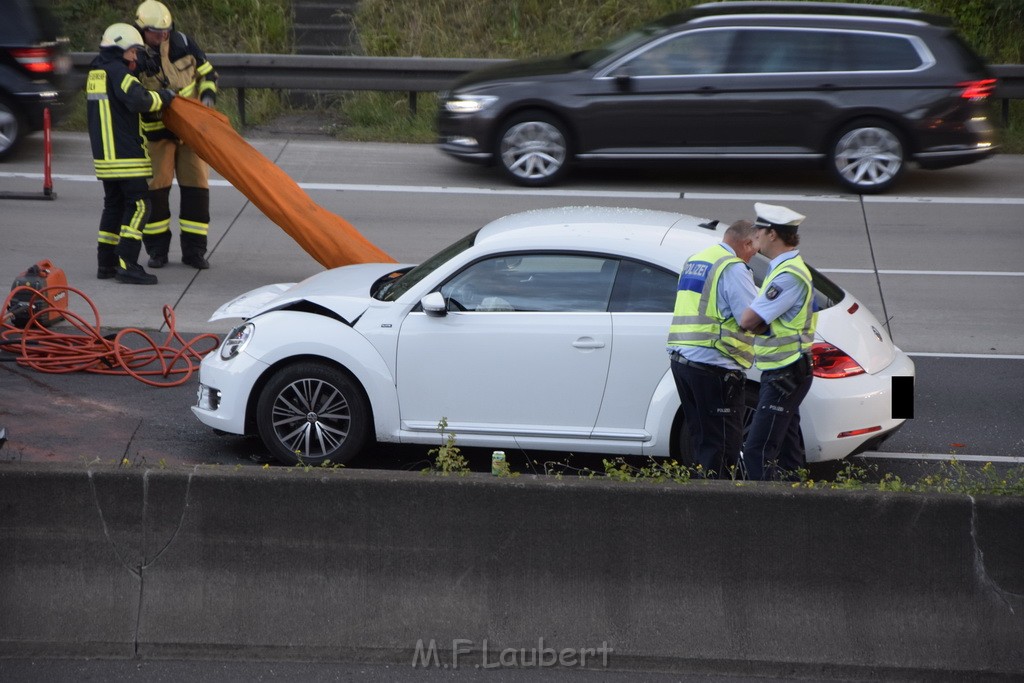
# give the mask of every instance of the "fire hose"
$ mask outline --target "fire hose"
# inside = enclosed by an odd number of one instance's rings
[[[38,290],[26,287],[15,287],[2,305],[3,318],[0,322],[0,350],[14,354],[14,360],[20,365],[43,373],[60,374],[83,372],[111,375],[127,375],[153,387],[173,387],[186,383],[196,371],[202,358],[219,347],[219,336],[208,333],[200,334],[187,341],[175,330],[175,316],[172,306],[165,305],[162,312],[168,331],[165,339],[159,344],[147,333],[137,328],[126,328],[105,335],[102,331],[99,312],[93,302],[80,290],[67,286],[50,286]],[[61,296],[77,296],[84,301],[92,312],[92,322],[67,307],[58,309],[38,304]],[[76,331],[66,332],[49,329],[55,323],[43,321],[54,316],[70,324]],[[22,327],[12,324],[14,310],[27,317]]]

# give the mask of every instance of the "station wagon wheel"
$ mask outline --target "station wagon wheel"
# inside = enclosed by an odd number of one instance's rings
[[[303,362],[285,367],[274,374],[261,391],[257,405],[257,427],[263,443],[275,458],[285,464],[340,464],[348,461],[360,451],[369,433],[370,412],[366,398],[355,380],[347,373],[326,363]]]
[[[26,130],[26,124],[20,110],[7,99],[0,94],[0,160],[9,156],[19,147]]]
[[[906,160],[904,146],[899,135],[892,126],[880,120],[868,119],[854,122],[846,127],[838,134],[832,147],[830,161],[832,170],[840,184],[847,189],[860,194],[868,194],[881,192],[891,187],[903,172]]]
[[[497,143],[499,160],[504,171],[517,183],[529,186],[540,186],[553,184],[566,173],[570,152],[568,136],[562,124],[549,114],[539,111],[528,111],[515,116],[504,123]]]

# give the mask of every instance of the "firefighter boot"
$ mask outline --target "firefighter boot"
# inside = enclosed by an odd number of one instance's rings
[[[168,253],[171,240],[171,234],[168,229],[156,235],[144,234],[143,240],[146,251],[149,255],[149,259],[147,265],[151,268],[161,268],[168,263]]]
[[[114,245],[101,243],[98,247],[98,260],[97,279],[110,279],[115,277],[116,272],[117,258]]]
[[[122,238],[117,246],[118,263],[114,276],[117,282],[128,284],[141,284],[146,285],[157,284],[158,280],[156,276],[146,272],[137,260],[141,252],[142,244],[140,240]]]
[[[210,264],[205,257],[206,249],[206,236],[202,237],[184,232],[181,233],[182,263],[200,270],[209,268]]]

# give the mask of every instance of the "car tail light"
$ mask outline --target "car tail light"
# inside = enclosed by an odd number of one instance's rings
[[[821,378],[830,379],[847,377],[865,373],[865,371],[853,358],[837,347],[828,343],[818,342],[812,346],[811,352],[813,364],[813,376]]]
[[[957,86],[963,88],[960,96],[964,99],[975,100],[982,100],[991,96],[994,92],[997,81],[996,79],[980,79],[982,80],[969,81],[958,83]]]
[[[35,74],[46,74],[55,72],[54,55],[50,49],[39,47],[31,48],[17,48],[9,50],[13,57],[28,71]]]
[[[881,426],[874,426],[866,428],[846,431],[838,433],[837,438],[845,438],[855,436],[881,431]]]

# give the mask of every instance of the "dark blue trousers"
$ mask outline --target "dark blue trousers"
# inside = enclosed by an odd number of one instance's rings
[[[806,456],[801,436],[799,406],[808,392],[813,378],[811,362],[809,356],[803,356],[800,360],[784,368],[762,372],[759,399],[743,449],[743,460],[746,480],[791,480],[796,478],[796,470],[806,467]]]
[[[742,371],[730,371],[680,362],[674,355],[671,366],[691,439],[694,465],[700,465],[702,475],[708,478],[730,478],[730,468],[738,466],[738,459],[743,440],[744,389],[745,375]]]

